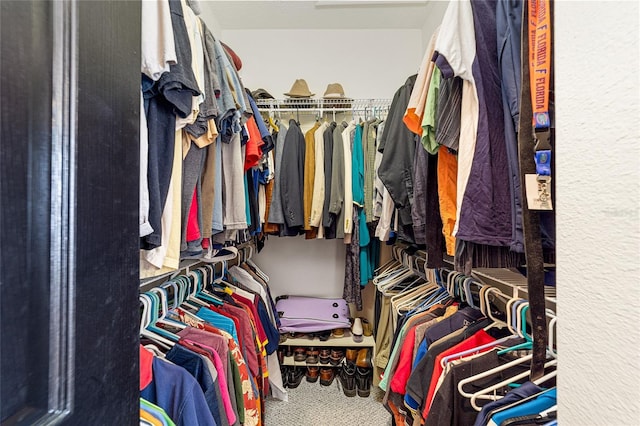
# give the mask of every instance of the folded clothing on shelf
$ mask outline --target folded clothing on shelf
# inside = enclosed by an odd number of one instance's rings
[[[280,332],[285,333],[289,332],[310,333],[350,327],[349,312],[349,308],[347,302],[343,299],[335,299],[317,298],[298,296],[280,296],[276,302],[276,307],[280,320]]]

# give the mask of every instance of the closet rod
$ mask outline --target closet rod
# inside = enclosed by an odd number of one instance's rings
[[[260,110],[278,110],[283,111],[291,109],[293,110],[304,109],[316,109],[342,111],[362,110],[375,108],[390,109],[392,99],[379,99],[374,98],[370,99],[259,99],[255,101]]]
[[[276,108],[272,109],[258,108],[262,112],[267,112],[271,111],[276,112],[295,112],[303,114],[306,113],[315,113],[319,111],[326,112],[359,112],[372,111],[372,108],[368,108],[363,108]]]

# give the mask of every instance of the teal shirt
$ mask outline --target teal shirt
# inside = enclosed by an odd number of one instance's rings
[[[364,207],[364,155],[362,143],[363,130],[361,125],[356,125],[354,140],[352,148],[352,185],[353,203],[360,207]]]

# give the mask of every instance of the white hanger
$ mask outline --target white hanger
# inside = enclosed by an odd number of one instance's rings
[[[143,313],[141,322],[141,326],[140,335],[148,338],[152,340],[164,348],[169,349],[174,346],[175,342],[172,341],[151,331],[147,327],[151,324],[152,320],[152,316],[151,312],[153,304],[151,301],[150,296],[146,294],[140,294],[138,299],[142,302],[143,308]]]
[[[177,321],[166,318],[166,315],[169,310],[168,301],[168,295],[166,289],[162,286],[151,289],[150,292],[156,293],[159,297],[160,301],[160,315],[156,322],[157,323],[168,325],[176,328],[183,329],[187,326],[186,325]],[[177,337],[175,338],[179,340],[179,336],[169,332],[170,331],[164,330]]]
[[[510,384],[527,377],[531,374],[529,370],[512,377],[474,393],[469,396],[466,394],[462,396],[470,398],[472,407],[477,411],[481,411],[482,407],[477,404],[477,399],[490,400],[497,400],[502,398],[502,396],[491,394],[490,393]],[[556,376],[556,370],[553,371],[544,376],[543,376],[538,379],[533,381],[534,384],[540,384]],[[545,369],[550,367],[557,366],[557,360],[554,359],[545,363]]]

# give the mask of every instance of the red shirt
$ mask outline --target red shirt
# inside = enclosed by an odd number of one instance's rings
[[[392,377],[390,385],[392,391],[404,395],[406,392],[406,385],[412,370],[413,356],[413,352],[415,341],[416,326],[412,326],[407,333],[401,349],[399,360],[395,371]]]
[[[153,353],[140,344],[140,389],[141,391],[148,386],[151,382],[153,377],[152,368],[153,357]]]
[[[245,157],[244,170],[245,172],[254,166],[258,165],[260,159],[262,155],[261,147],[264,143],[254,117],[251,117],[246,123],[247,130],[249,134],[249,139],[245,146]]]

